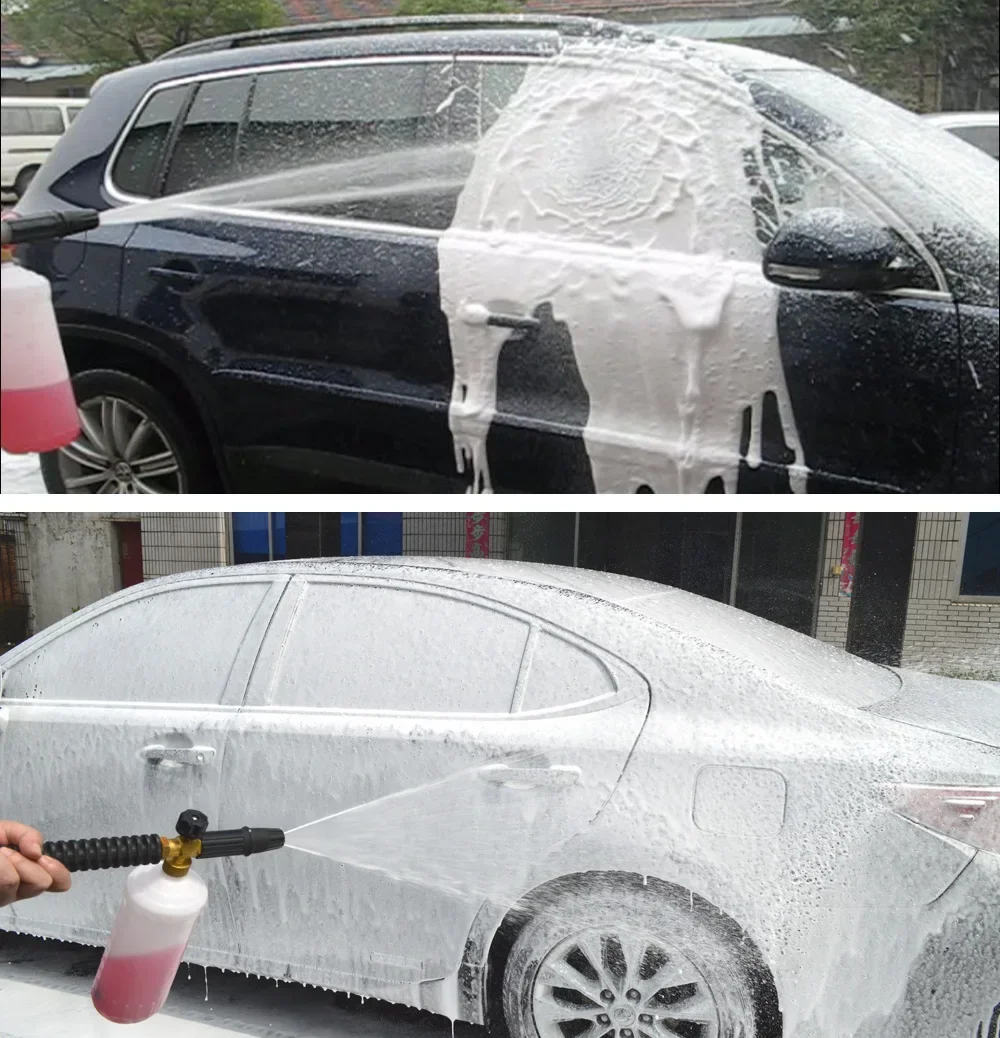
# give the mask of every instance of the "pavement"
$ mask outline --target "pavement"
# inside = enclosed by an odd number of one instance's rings
[[[0,486],[4,495],[9,494],[46,493],[40,470],[38,456],[34,454],[24,455],[13,455],[0,451]]]
[[[237,1035],[276,1038],[451,1038],[489,1038],[485,1029],[459,1024],[453,1029],[450,1019],[375,1000],[300,985],[182,964],[164,1009],[148,1022],[122,1026],[105,1021],[93,1008],[88,993],[102,953],[99,948],[0,932],[0,1038],[178,1038],[232,1038]]]

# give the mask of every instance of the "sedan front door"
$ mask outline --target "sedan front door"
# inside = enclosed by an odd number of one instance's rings
[[[6,815],[37,826],[49,840],[156,833],[171,836],[179,813],[190,806],[205,811],[213,828],[218,828],[221,777],[228,731],[240,707],[252,665],[286,578],[234,577],[218,580],[191,580],[149,589],[139,586],[53,626],[3,656],[3,722],[0,726],[0,802]],[[122,895],[125,870],[86,872],[75,878],[73,896],[30,900],[0,911],[0,923],[43,936],[94,944],[104,941]],[[210,898],[191,945],[194,950],[223,949],[234,940],[233,921],[219,863],[207,862],[197,870],[209,884]]]

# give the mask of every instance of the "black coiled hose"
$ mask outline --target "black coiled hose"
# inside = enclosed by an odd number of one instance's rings
[[[48,841],[43,846],[43,853],[64,864],[70,872],[154,864],[160,862],[162,857],[162,846],[160,837],[155,834],[145,835],[87,839]]]

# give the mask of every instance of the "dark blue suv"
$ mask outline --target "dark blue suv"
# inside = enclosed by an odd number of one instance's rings
[[[18,210],[97,207],[106,221],[86,237],[25,248],[22,260],[51,279],[84,429],[77,443],[42,460],[47,487],[58,492],[314,491],[319,490],[586,492],[851,491],[998,491],[998,166],[970,145],[822,71],[773,55],[720,45],[678,43],[637,29],[586,20],[500,17],[339,24],[255,33],[200,43],[104,79],[32,184]]]

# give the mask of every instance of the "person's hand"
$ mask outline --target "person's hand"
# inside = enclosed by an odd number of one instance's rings
[[[68,890],[71,884],[70,873],[63,864],[43,854],[41,833],[19,822],[0,820],[0,907],[47,892],[60,892]]]

